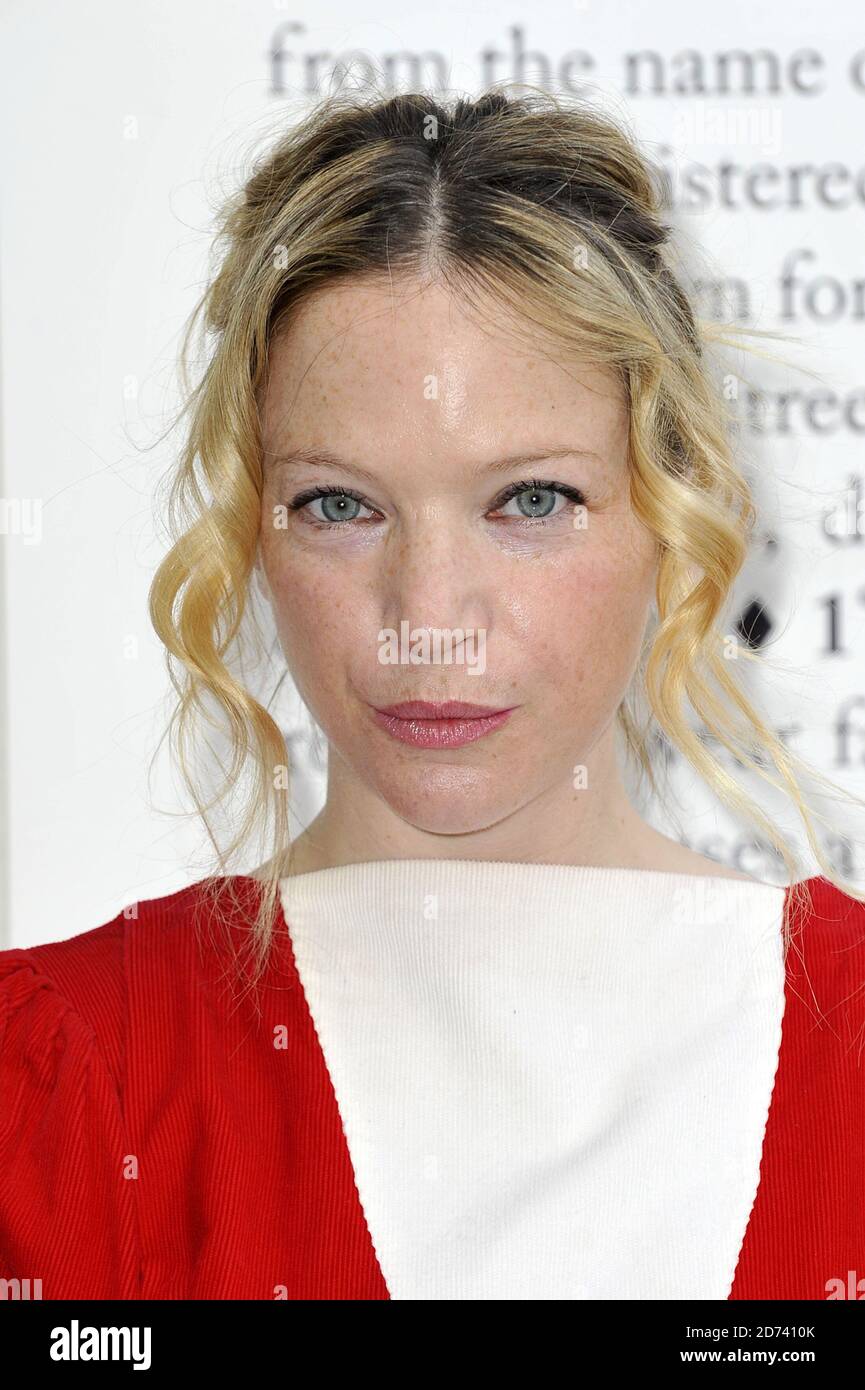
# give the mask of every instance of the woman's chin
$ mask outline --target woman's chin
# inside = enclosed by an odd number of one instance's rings
[[[429,833],[455,835],[483,831],[503,819],[517,809],[513,802],[513,785],[496,785],[500,779],[475,770],[449,768],[427,769],[412,779],[377,786],[378,793],[396,815],[416,829]]]

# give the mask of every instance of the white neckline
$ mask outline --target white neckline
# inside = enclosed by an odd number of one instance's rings
[[[388,869],[392,866],[409,866],[415,873],[419,867],[467,866],[480,871],[493,867],[504,869],[526,869],[601,879],[605,876],[612,881],[622,876],[642,876],[650,879],[688,881],[696,880],[716,884],[738,884],[748,889],[766,888],[787,893],[787,886],[749,878],[743,879],[720,874],[690,873],[683,871],[639,867],[578,864],[565,864],[542,861],[503,860],[454,857],[407,857],[356,861],[283,876],[279,881],[280,885],[300,881],[313,881],[324,875],[337,876],[351,871]]]
[[[786,889],[778,884],[659,870],[450,859],[369,861],[287,876],[281,881],[282,905],[299,975],[335,1095],[367,1225],[391,1299],[727,1298],[759,1179],[760,1155],[778,1058],[785,997],[781,919]]]

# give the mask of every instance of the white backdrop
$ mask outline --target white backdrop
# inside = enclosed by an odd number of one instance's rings
[[[770,533],[742,581],[738,602],[750,632],[768,635],[774,672],[766,699],[792,747],[853,792],[865,796],[865,490],[863,486],[865,265],[862,256],[865,197],[865,34],[856,5],[829,7],[818,26],[813,6],[784,0],[697,7],[677,0],[655,3],[439,4],[433,7],[321,5],[189,0],[92,0],[85,4],[6,2],[3,11],[2,284],[2,457],[4,860],[5,945],[23,945],[72,935],[105,922],[126,903],[171,892],[202,873],[198,827],[160,812],[179,807],[176,781],[163,759],[149,788],[145,769],[169,710],[163,657],[146,615],[146,590],[165,543],[154,526],[152,489],[171,462],[171,448],[154,442],[172,410],[177,336],[207,273],[211,208],[242,176],[250,151],[332,84],[340,63],[387,73],[395,90],[424,86],[473,94],[503,78],[589,93],[626,118],[669,179],[671,217],[723,272],[743,323],[797,334],[800,358],[820,379],[759,367],[768,400],[760,423],[740,396],[742,452],[757,464]],[[681,822],[656,821],[696,848],[769,880],[777,868],[690,775],[672,764]],[[862,881],[863,822],[841,812],[850,842],[829,842],[841,868]],[[317,810],[324,784],[320,766],[302,765],[300,820]],[[711,316],[714,296],[706,291],[698,308]]]

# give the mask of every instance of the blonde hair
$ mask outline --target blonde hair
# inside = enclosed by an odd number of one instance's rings
[[[732,457],[728,410],[706,367],[704,347],[731,338],[697,319],[676,273],[652,169],[624,128],[587,104],[532,90],[516,96],[492,89],[479,97],[443,103],[424,93],[389,96],[346,94],[327,97],[261,156],[243,187],[222,208],[214,244],[222,260],[190,318],[180,351],[189,431],[172,480],[168,509],[174,541],[153,579],[149,607],[178,699],[168,729],[185,781],[223,869],[266,813],[273,819],[273,855],[257,874],[262,886],[251,937],[258,972],[264,967],[278,911],[279,881],[290,846],[287,790],[275,784],[288,756],[280,726],[230,669],[229,653],[242,628],[259,537],[262,473],[258,407],[272,336],[304,298],[321,287],[368,274],[410,274],[438,278],[469,304],[484,290],[563,352],[612,368],[624,385],[630,410],[631,505],[658,540],[657,623],[617,719],[630,753],[657,793],[648,734],[634,710],[641,692],[658,726],[725,803],[757,825],[788,867],[790,905],[805,908],[798,862],[776,828],[689,726],[686,706],[741,765],[793,798],[824,876],[855,897],[865,897],[835,874],[818,841],[795,768],[814,773],[781,743],[751,703],[723,651],[719,621],[746,556],[757,512],[749,485]],[[220,846],[186,749],[198,747],[201,725],[217,713],[233,753],[215,802],[231,791],[249,765],[254,779],[230,844]],[[187,364],[191,335],[200,317],[214,342],[201,380],[190,389]],[[220,874],[205,880],[216,891],[225,887]],[[758,660],[746,645],[737,654]]]

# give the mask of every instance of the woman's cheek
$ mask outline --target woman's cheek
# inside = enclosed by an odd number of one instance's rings
[[[347,586],[345,574],[301,564],[284,567],[272,583],[277,631],[287,664],[294,680],[310,696],[342,684],[341,675],[348,668],[363,664],[368,668],[375,663],[375,641],[380,625],[370,610],[368,597]],[[365,660],[364,647],[370,648]]]
[[[595,556],[595,563],[581,566],[558,586],[554,605],[546,604],[550,619],[534,628],[539,639],[533,646],[545,679],[571,703],[578,698],[581,706],[596,705],[600,709],[609,700],[617,703],[621,689],[628,685],[639,650],[647,616],[645,578],[625,572],[608,557]]]

